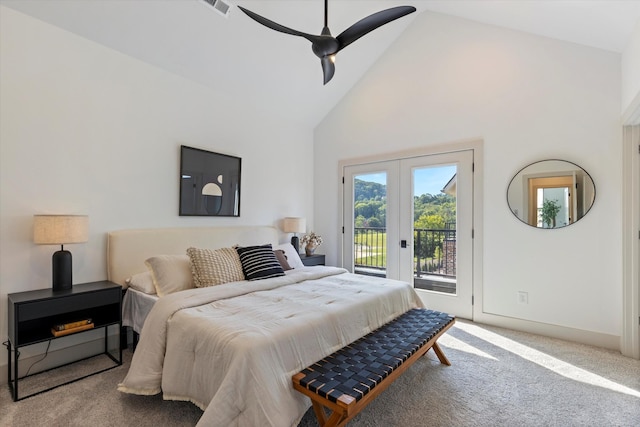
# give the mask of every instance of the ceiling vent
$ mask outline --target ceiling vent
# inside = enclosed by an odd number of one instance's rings
[[[226,18],[229,16],[229,13],[231,9],[231,5],[229,2],[221,0],[204,0],[206,3],[213,7],[214,11],[215,10]]]

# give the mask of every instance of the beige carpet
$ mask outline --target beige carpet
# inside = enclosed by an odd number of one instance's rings
[[[578,426],[640,426],[640,361],[627,358],[616,352],[543,337],[460,321],[439,341],[452,364],[450,368],[440,364],[431,352],[412,367],[351,422],[348,426]],[[191,403],[163,401],[161,396],[134,396],[116,392],[116,385],[126,374],[131,353],[125,350],[125,365],[80,381],[16,403],[12,402],[7,386],[0,393],[0,425],[16,427],[29,426],[194,426],[202,412]],[[302,419],[300,427],[317,426],[313,413],[309,410]],[[29,378],[42,386],[58,370]]]

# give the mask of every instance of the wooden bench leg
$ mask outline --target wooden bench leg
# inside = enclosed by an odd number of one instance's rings
[[[314,400],[312,400],[312,406],[320,427],[324,427],[325,426],[327,421],[325,412],[323,406]]]
[[[439,346],[437,342],[434,342],[431,348],[433,349],[441,363],[447,365],[447,366],[451,366],[450,362],[445,355],[442,350]]]
[[[347,420],[346,414],[342,414],[336,411],[334,411],[326,422],[325,427],[341,427],[345,425]]]
[[[333,427],[342,426],[346,424],[347,418],[347,414],[335,410],[334,409],[328,419],[323,405],[312,399],[312,406],[320,427]]]

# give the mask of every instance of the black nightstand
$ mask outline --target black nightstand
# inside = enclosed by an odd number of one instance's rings
[[[303,264],[306,266],[325,265],[325,255],[323,254],[315,254],[308,256],[304,254],[300,254],[300,258],[301,258]]]
[[[113,368],[122,364],[122,352],[119,335],[117,342],[116,357],[108,350],[108,326],[117,325],[118,335],[122,327],[121,313],[122,287],[109,281],[99,281],[84,284],[74,285],[70,290],[56,291],[45,289],[8,294],[8,332],[9,338],[6,344],[8,352],[8,380],[14,402]],[[18,383],[20,379],[18,366],[21,347],[59,339],[93,330],[104,327],[104,352],[98,354],[106,354],[116,365],[101,370],[23,397],[18,397]],[[53,336],[52,329],[54,325],[78,321],[82,319],[90,319],[95,324],[93,328],[58,337]]]

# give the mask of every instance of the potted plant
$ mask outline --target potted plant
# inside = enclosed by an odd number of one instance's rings
[[[312,230],[309,234],[305,234],[302,238],[301,242],[305,245],[305,252],[306,256],[312,256],[315,250],[318,246],[322,244],[322,237],[314,232]]]
[[[541,212],[542,220],[543,224],[547,225],[547,228],[556,228],[556,217],[559,212],[561,207],[558,201],[554,200],[544,199],[542,208]]]

